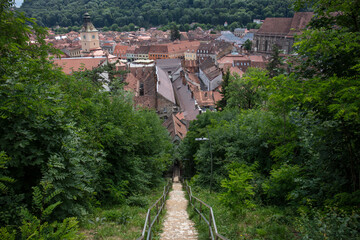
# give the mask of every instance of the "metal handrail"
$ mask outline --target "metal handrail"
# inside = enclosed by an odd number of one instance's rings
[[[169,180],[167,184],[164,188],[164,190],[162,196],[148,209],[146,217],[145,222],[141,236],[135,240],[144,240],[144,239],[148,240],[152,239],[152,228],[154,224],[159,222],[159,216],[161,213],[165,204],[166,198],[168,194],[171,187],[171,181]],[[153,220],[151,222],[151,210],[156,207],[156,214]]]
[[[218,233],[217,227],[212,207],[193,195],[191,189],[186,180],[185,182],[185,186],[189,199],[189,201],[193,208],[199,215],[199,219],[201,222],[201,217],[209,227],[209,236],[210,236],[212,240],[216,240],[220,239],[224,240],[228,240],[227,238]],[[209,210],[209,220],[206,219],[202,212],[202,206],[206,206]],[[199,204],[199,208],[195,207],[197,202]]]

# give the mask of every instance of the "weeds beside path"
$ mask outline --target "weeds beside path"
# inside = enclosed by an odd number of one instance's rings
[[[243,215],[237,216],[232,214],[231,210],[221,205],[216,193],[209,194],[209,192],[194,187],[193,192],[195,196],[212,206],[219,233],[230,239],[235,239],[239,240],[244,239],[253,239],[286,240],[297,239],[294,233],[292,209],[288,208],[269,207],[259,206],[253,209],[249,209],[245,210]],[[199,216],[189,206],[188,211],[191,219],[195,222],[195,226],[199,233],[198,239],[201,240],[209,239],[209,232],[208,227],[203,220],[199,222]]]
[[[152,203],[161,196],[164,185],[161,185],[150,193],[146,195],[134,198],[126,204],[99,208],[92,214],[85,218],[81,222],[81,233],[85,234],[85,239],[89,240],[112,239],[120,239],[129,240],[138,238],[141,234],[146,216],[147,210]],[[160,231],[159,226],[154,231]]]

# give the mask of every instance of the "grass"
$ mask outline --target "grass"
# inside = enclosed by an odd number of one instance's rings
[[[85,239],[96,240],[105,239],[103,240],[121,239],[125,240],[130,239],[135,239],[141,236],[148,208],[162,195],[164,185],[162,185],[152,191],[150,194],[142,196],[137,196],[138,199],[131,201],[132,205],[108,206],[110,207],[99,208],[92,214],[88,216],[81,221],[81,227],[80,232],[85,235]],[[165,214],[165,207],[161,216],[160,214],[159,224],[156,224],[153,234],[153,239],[159,239],[158,235],[160,234],[162,226],[162,221]],[[155,214],[155,210],[150,213],[153,220]]]
[[[231,210],[221,205],[217,193],[212,193],[210,196],[209,192],[198,188],[194,188],[193,191],[194,196],[202,200],[213,208],[215,218],[217,227],[219,233],[229,239],[249,239],[258,240],[262,239],[271,240],[285,240],[298,239],[293,225],[294,217],[293,210],[290,208],[282,208],[271,206],[259,206],[254,209],[245,209],[243,215],[235,215]],[[209,239],[209,229],[203,220],[199,221],[199,216],[192,208],[189,204],[188,210],[190,218],[195,222],[195,226],[199,233],[199,240]],[[209,219],[209,211],[204,211],[204,215]]]

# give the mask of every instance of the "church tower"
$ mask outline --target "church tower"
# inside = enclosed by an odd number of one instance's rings
[[[89,53],[91,49],[96,49],[100,47],[99,42],[99,38],[98,31],[91,22],[90,19],[90,15],[86,12],[83,17],[83,25],[81,31],[80,30],[81,36],[81,43],[82,51],[85,53]]]

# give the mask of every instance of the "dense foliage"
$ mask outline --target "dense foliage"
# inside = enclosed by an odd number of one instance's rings
[[[191,125],[182,147],[184,157],[191,160],[183,162],[190,175],[196,174],[193,178],[194,183],[201,186],[209,186],[211,181],[211,164],[213,164],[213,184],[222,193],[220,201],[232,211],[239,214],[245,210],[262,206],[293,206],[298,214],[297,227],[304,239],[355,239],[360,227],[359,221],[360,167],[360,151],[358,147],[360,143],[359,101],[360,71],[360,15],[360,5],[355,1],[306,1],[297,1],[298,7],[313,4],[316,15],[311,24],[312,28],[302,34],[295,45],[297,55],[287,59],[286,67],[276,48],[269,63],[267,70],[249,69],[243,77],[231,76],[225,92],[226,105],[221,112],[212,113],[208,112],[198,117]],[[197,142],[193,139],[207,136],[211,141]]]
[[[148,110],[134,108],[131,96],[121,89],[122,78],[111,71],[111,66],[92,71],[79,72],[68,77],[48,60],[48,53],[58,53],[44,42],[46,30],[41,28],[30,19],[21,14],[10,10],[10,1],[0,0],[0,192],[0,226],[13,226],[2,230],[0,234],[16,234],[25,238],[33,234],[38,239],[72,239],[77,228],[77,222],[73,217],[83,216],[97,204],[122,203],[129,197],[148,191],[161,182],[162,173],[166,170],[169,159],[169,151],[171,147],[167,131],[163,128],[155,112]],[[99,70],[108,72],[110,81],[109,85],[110,91],[105,91],[102,86],[103,82],[99,75]],[[30,37],[34,37],[36,43],[29,45]]]
[[[94,25],[97,27],[111,26],[115,24],[120,27],[127,25],[132,24],[142,27],[165,25],[173,21],[179,24],[190,24],[193,22],[215,25],[223,25],[226,21],[234,27],[238,27],[245,26],[254,19],[264,19],[267,17],[290,17],[294,14],[290,7],[291,0],[247,0],[243,1],[235,0],[223,0],[219,1],[207,0],[182,0],[178,1],[172,0],[133,0],[129,1],[109,0],[68,0],[64,1],[56,0],[25,0],[20,10],[25,11],[27,16],[36,18],[39,24],[50,27],[59,25],[64,27],[73,26],[80,26],[82,23],[82,16],[87,10],[92,17]]]

